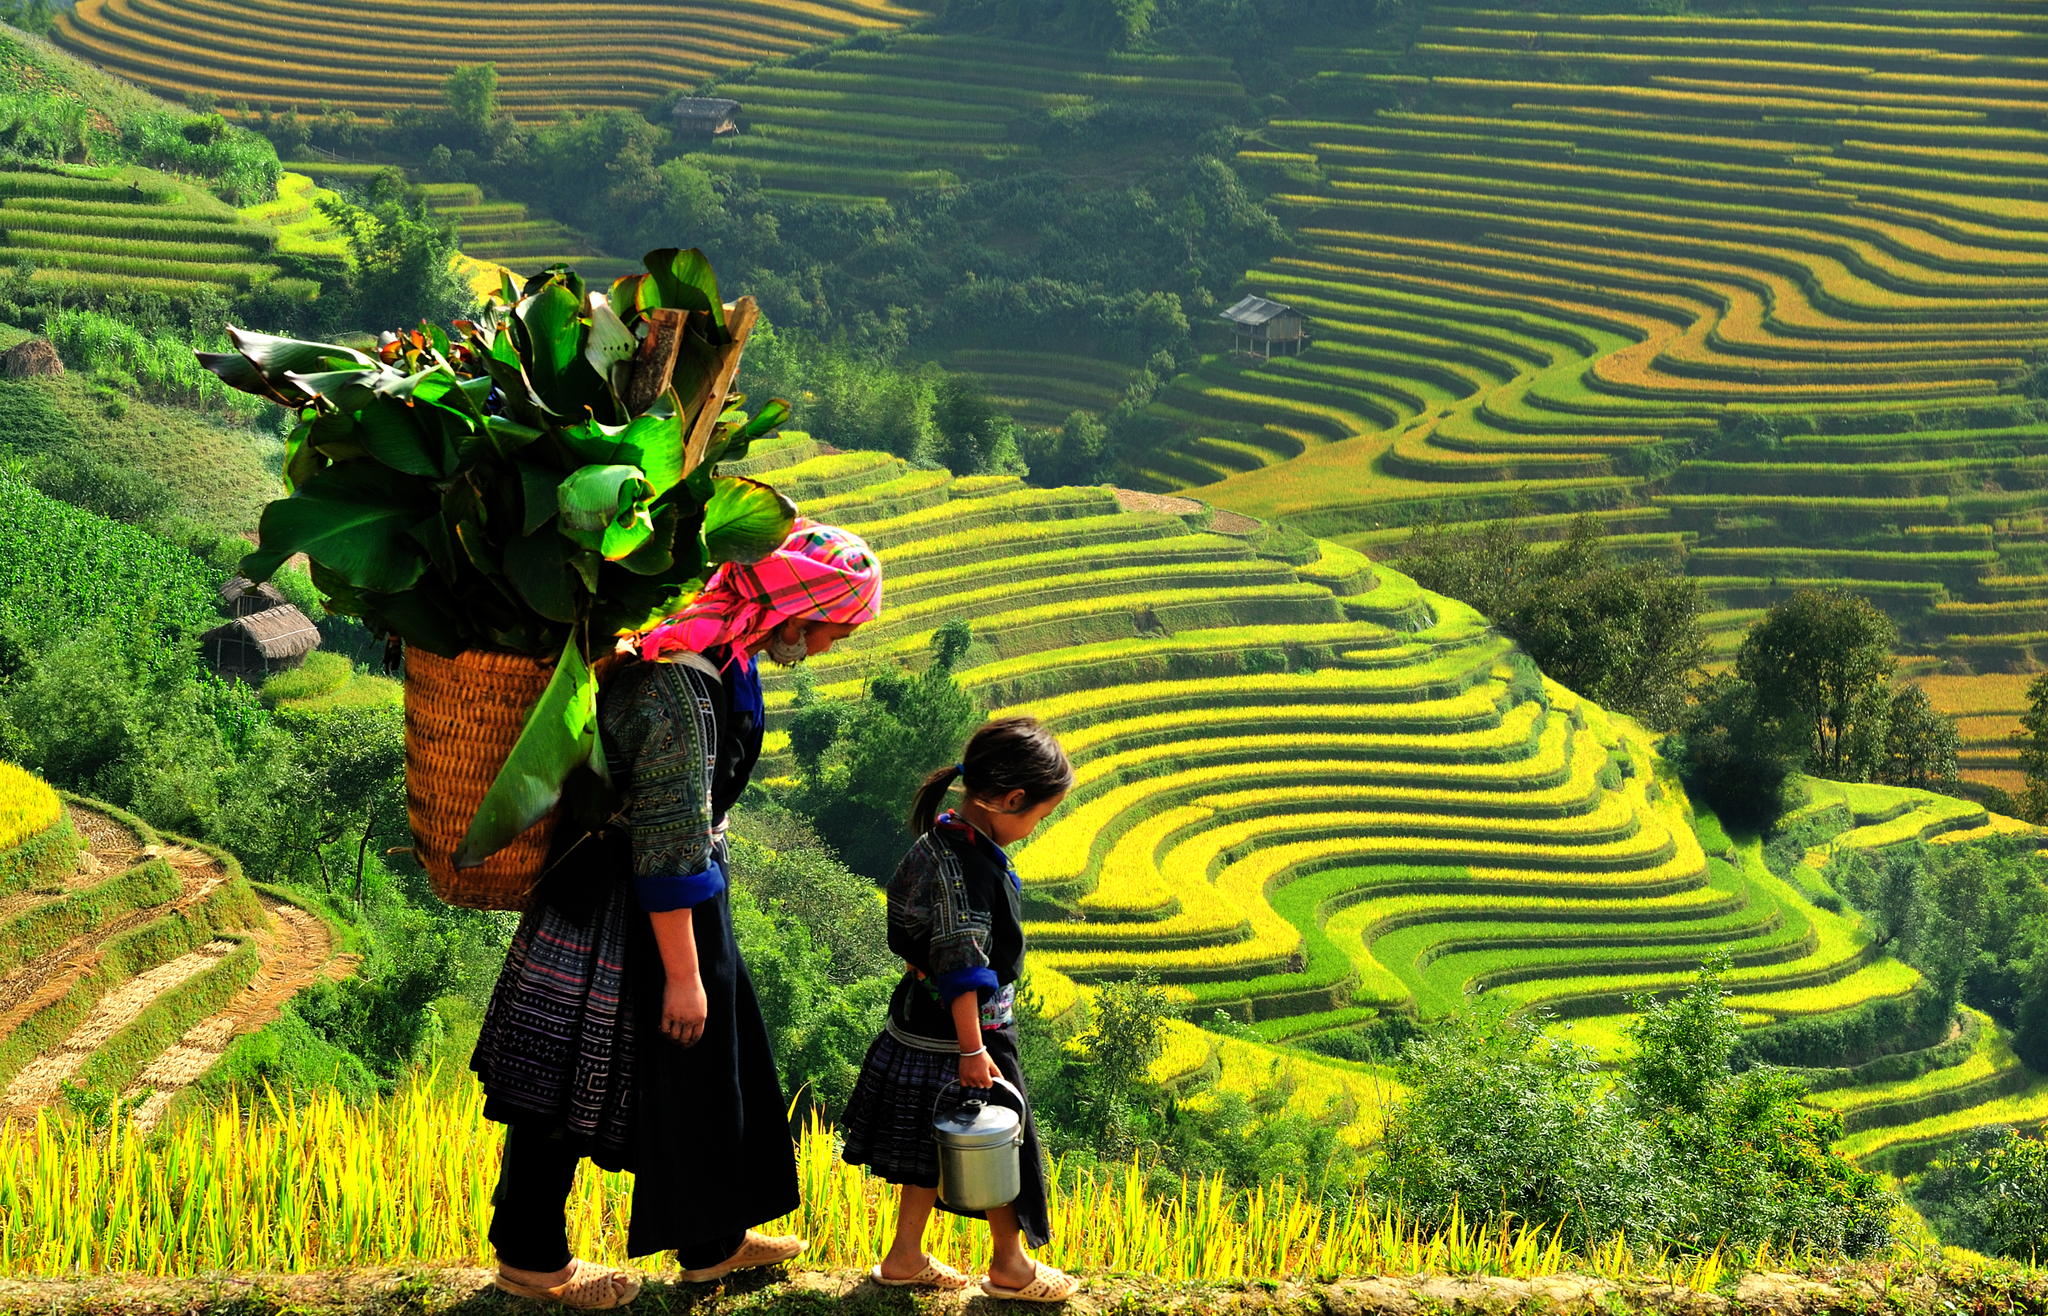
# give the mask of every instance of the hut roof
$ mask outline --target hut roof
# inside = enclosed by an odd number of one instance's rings
[[[294,606],[287,604],[237,618],[218,629],[222,631],[237,630],[269,660],[302,655],[316,649],[322,638],[315,624]]]
[[[1280,316],[1295,313],[1292,308],[1280,303],[1254,295],[1248,295],[1220,313],[1221,317],[1242,325],[1263,325]]]
[[[241,603],[246,599],[261,599],[270,608],[287,605],[287,600],[280,590],[270,581],[257,586],[241,575],[232,577],[220,587],[219,596],[223,602],[231,605]],[[262,611],[267,609],[251,609],[251,611]]]
[[[720,122],[737,113],[742,106],[737,100],[725,98],[682,98],[677,101],[672,114],[677,120]]]

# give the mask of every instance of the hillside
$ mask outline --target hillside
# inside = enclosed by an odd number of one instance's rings
[[[1218,504],[1291,521],[1353,547],[1396,552],[1410,523],[1516,514],[1547,535],[1572,511],[1596,508],[1615,544],[1670,562],[1701,582],[1728,634],[1796,583],[1836,581],[1876,599],[1901,622],[1909,646],[1989,669],[2048,656],[2048,584],[2041,542],[2048,427],[2014,385],[2029,357],[2048,347],[2048,133],[2042,130],[2045,15],[2031,4],[1987,0],[1935,12],[1898,3],[1787,8],[1741,17],[1438,4],[1423,9],[1412,46],[1301,51],[1318,71],[1239,158],[1264,170],[1293,245],[1247,273],[1244,288],[1294,304],[1312,317],[1313,344],[1304,356],[1254,363],[1218,356],[1174,384],[1156,408],[1188,437],[1146,464],[1154,488],[1198,486]]]
[[[845,522],[870,538],[889,569],[889,609],[858,644],[816,663],[820,693],[850,692],[877,658],[918,661],[936,624],[965,617],[976,637],[957,679],[991,708],[1034,712],[1058,728],[1080,774],[1067,804],[1022,850],[1037,987],[1056,1014],[1094,982],[1150,972],[1198,1023],[1224,1011],[1259,1040],[1183,1027],[1160,1075],[1225,1082],[1282,1058],[1307,1109],[1335,1098],[1356,1139],[1372,1136],[1381,1077],[1315,1051],[1388,1011],[1440,1016],[1478,993],[1561,1016],[1559,1027],[1610,1059],[1621,1045],[1627,994],[1680,985],[1715,948],[1732,954],[1731,1004],[1758,1030],[1906,1001],[1920,975],[1878,951],[1819,874],[1830,846],[1874,849],[1920,837],[1945,843],[2028,829],[1965,801],[1905,789],[1813,783],[1796,823],[1833,837],[1783,873],[1771,870],[1757,840],[1732,841],[1694,811],[1643,729],[1545,680],[1480,616],[1333,542],[1291,545],[1244,518],[1107,489],[1027,490],[1001,480],[914,470],[881,454],[823,452],[794,436],[749,459],[814,516]],[[1992,1024],[1976,1017],[1951,1036],[1891,1039],[1908,1053],[1856,1075],[1830,1075],[1859,1157],[1899,1165],[1936,1133],[2001,1120],[2048,1121],[2048,1085],[2017,1064]],[[787,705],[789,684],[770,681],[770,710]]]
[[[864,30],[893,28],[925,17],[922,11],[883,0],[744,0],[720,6],[659,5],[642,0],[610,8],[600,15],[542,0],[513,0],[493,6],[485,24],[469,6],[437,2],[408,10],[403,50],[394,51],[382,16],[292,0],[263,0],[255,5],[161,0],[84,0],[60,16],[57,37],[68,49],[173,100],[196,94],[239,114],[244,107],[311,112],[325,105],[352,111],[365,123],[379,124],[394,110],[437,103],[443,79],[455,65],[496,63],[500,103],[525,121],[548,121],[561,111],[642,107],[740,65],[789,53]],[[289,65],[246,42],[251,25],[295,35]]]
[[[57,1103],[90,1109],[117,1101],[145,1128],[155,1124],[178,1096],[215,1064],[232,1041],[272,1020],[291,995],[323,976],[347,973],[354,957],[338,955],[329,923],[303,906],[247,882],[232,855],[156,833],[140,820],[107,806],[57,793],[20,769],[0,762],[0,1068],[0,1123]]]
[[[205,190],[166,173],[137,166],[74,166],[0,169],[0,265],[32,267],[31,284],[37,292],[67,297],[159,293],[176,296],[211,287],[232,298],[261,288],[296,301],[317,297],[321,286],[281,250],[277,230],[240,213]]]

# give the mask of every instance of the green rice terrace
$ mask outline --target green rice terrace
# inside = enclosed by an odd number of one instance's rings
[[[141,820],[105,804],[61,794],[11,764],[0,763],[0,1120],[25,1117],[53,1103],[121,1103],[147,1129],[180,1103],[235,1039],[274,1019],[289,997],[320,978],[348,973],[355,957],[339,953],[337,932],[324,917],[272,888],[253,885],[227,853],[156,832]]]
[[[262,287],[301,301],[318,296],[321,282],[305,275],[295,255],[337,253],[298,248],[266,218],[287,214],[290,206],[251,217],[176,176],[136,166],[79,166],[30,170],[0,167],[0,266],[33,266],[32,285],[51,294],[81,296],[154,292],[176,296],[207,285],[234,296]]]
[[[862,30],[893,29],[926,17],[921,10],[881,0],[747,0],[717,5],[634,2],[593,11],[547,0],[511,0],[491,7],[489,24],[479,25],[475,7],[442,2],[408,8],[405,40],[394,45],[384,12],[287,0],[242,4],[152,0],[85,0],[59,17],[57,37],[68,49],[174,101],[196,91],[230,106],[312,109],[324,103],[352,111],[365,123],[381,123],[393,110],[435,103],[443,77],[454,64],[496,63],[502,104],[525,121],[547,121],[559,112],[640,106],[734,67],[785,55]],[[251,30],[292,33],[288,53],[249,44]]]
[[[754,173],[768,193],[862,204],[957,182],[965,168],[986,171],[1041,159],[1040,148],[1016,140],[1015,126],[1028,114],[1078,106],[1099,95],[1142,99],[1154,105],[1188,101],[1226,107],[1241,106],[1246,94],[1227,57],[1086,52],[1008,39],[917,33],[899,36],[883,50],[841,49],[812,66],[772,65],[754,68],[716,85],[712,94],[740,99],[746,109],[747,131],[717,140],[694,159],[718,169]]]
[[[2042,574],[2047,431],[2014,388],[2026,358],[2048,346],[2048,9],[2014,0],[1930,10],[1889,3],[1808,6],[1726,17],[1432,4],[1422,11],[1412,48],[1304,51],[1320,69],[1239,158],[1261,169],[1294,243],[1245,275],[1245,287],[1307,313],[1312,343],[1300,357],[1215,357],[1171,386],[1157,406],[1186,436],[1145,464],[1146,488],[1196,488],[1219,505],[1288,520],[1355,549],[1396,551],[1412,523],[1521,514],[1540,532],[1572,510],[1597,509],[1614,541],[1698,577],[1728,634],[1795,583],[1838,582],[1874,598],[1900,621],[1910,647],[1990,669],[2048,654],[2048,575]]]
[[[1441,1015],[1480,993],[1559,1016],[1554,1027],[1611,1059],[1621,1047],[1626,994],[1679,986],[1713,948],[1732,953],[1731,1004],[1757,1030],[1903,999],[1920,987],[1917,972],[1878,953],[1856,915],[1838,913],[1819,871],[1832,848],[1876,849],[1920,838],[1942,843],[2031,830],[1969,802],[1907,789],[1814,782],[1789,827],[1813,820],[1834,837],[1783,873],[1694,811],[1641,728],[1542,679],[1482,617],[1327,539],[1302,563],[1261,554],[1264,527],[1192,502],[1096,488],[1032,490],[998,477],[957,478],[866,452],[827,452],[795,435],[748,459],[814,514],[868,535],[890,571],[890,607],[865,645],[818,661],[819,692],[855,689],[867,662],[922,654],[938,622],[967,617],[976,637],[958,679],[990,707],[1027,709],[1052,721],[1076,759],[1079,781],[1063,810],[1022,851],[1037,986],[1055,1014],[1095,983],[1146,971],[1168,986],[1195,1022],[1222,1012],[1251,1030],[1179,1026],[1159,1072],[1193,1086],[1293,1082],[1295,1106],[1341,1120],[1354,1141],[1372,1138],[1391,1082],[1379,1069],[1322,1056],[1302,1045],[1396,1010]],[[1864,1070],[1816,1072],[1816,1103],[1843,1113],[1853,1154],[1875,1167],[1915,1169],[1935,1141],[1979,1124],[2048,1122],[2048,1084],[2017,1063],[1989,1020],[1968,1013],[1950,1034]],[[770,682],[769,708],[787,707],[791,688]]]

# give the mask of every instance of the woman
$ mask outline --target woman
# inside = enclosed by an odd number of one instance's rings
[[[636,1256],[673,1248],[687,1282],[792,1259],[807,1246],[801,1239],[760,1235],[750,1227],[784,1215],[800,1204],[786,1105],[754,993],[733,937],[726,891],[725,815],[746,785],[760,752],[763,716],[756,653],[788,665],[825,651],[880,610],[880,564],[864,542],[846,531],[799,520],[781,548],[758,564],[722,566],[687,610],[642,637],[637,652],[605,681],[599,719],[613,793],[592,824],[562,827],[554,859],[512,941],[472,1062],[486,1093],[485,1115],[508,1125],[490,1238],[501,1262],[495,1284],[508,1292],[585,1308],[610,1308],[633,1300],[640,1282],[625,1272],[576,1260],[568,1248],[564,1209],[578,1158],[636,1174],[627,1251]]]

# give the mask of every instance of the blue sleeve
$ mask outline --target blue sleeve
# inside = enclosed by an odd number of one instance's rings
[[[959,996],[972,992],[984,1001],[998,990],[1000,983],[994,971],[985,965],[953,970],[939,975],[935,980],[942,1000],[948,1005]]]
[[[638,877],[634,879],[637,897],[643,911],[651,913],[694,907],[726,890],[727,878],[721,864],[716,859],[707,861],[705,868],[696,873]]]

